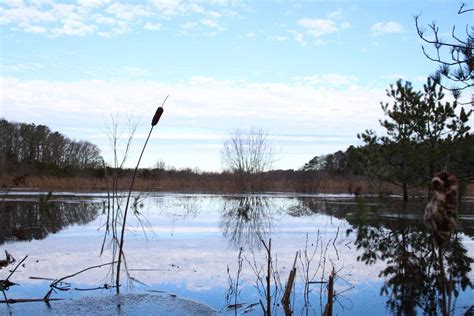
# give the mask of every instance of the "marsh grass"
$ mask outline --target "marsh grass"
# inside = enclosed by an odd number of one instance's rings
[[[232,193],[241,192],[233,184],[231,179],[227,174],[209,173],[196,174],[182,171],[160,173],[159,175],[148,177],[141,176],[140,171],[134,182],[134,191],[175,191],[179,192],[190,191],[201,192]],[[358,191],[362,194],[400,194],[401,192],[398,188],[386,183],[377,184],[369,184],[364,178],[329,178],[322,180],[323,184],[311,188],[306,188],[299,185],[297,180],[290,177],[273,178],[265,181],[260,192],[289,192],[312,193],[354,193]],[[80,177],[30,176],[24,184],[16,188],[27,188],[48,191],[98,192],[107,192],[110,188],[111,180],[104,177]],[[113,183],[117,191],[127,191],[130,184],[127,170],[123,175],[118,175]],[[474,184],[469,184],[466,188],[465,195],[474,197]],[[413,194],[425,195],[427,191],[421,188],[417,190],[413,190]],[[111,173],[106,177],[112,177]]]
[[[254,309],[259,305],[263,315],[281,314],[290,315],[295,314],[294,306],[297,299],[303,301],[301,314],[309,314],[332,315],[335,302],[344,310],[346,307],[341,301],[345,293],[353,289],[353,285],[345,279],[347,272],[345,266],[339,262],[339,256],[337,246],[339,235],[339,228],[333,236],[326,240],[317,232],[315,239],[307,234],[305,241],[304,248],[298,250],[294,259],[293,264],[289,269],[278,267],[278,254],[272,250],[272,239],[266,241],[260,238],[262,244],[261,251],[245,251],[241,248],[238,253],[236,271],[232,272],[228,267],[227,272],[229,283],[229,288],[226,294],[227,305],[225,310],[234,310],[236,315],[239,308],[242,314]],[[245,304],[239,301],[241,292],[244,286],[244,280],[248,285],[252,285],[260,298],[259,302],[253,302],[249,304]],[[284,286],[280,280],[284,277],[288,280]],[[245,270],[249,271],[251,278]]]

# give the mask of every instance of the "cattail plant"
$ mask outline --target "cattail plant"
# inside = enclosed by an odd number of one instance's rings
[[[136,176],[139,166],[139,165],[153,129],[157,124],[163,113],[163,107],[165,103],[169,96],[169,94],[164,100],[161,106],[157,108],[157,109],[151,123],[151,127],[140,155],[136,166],[133,174],[129,190],[124,211],[122,223],[121,233],[119,246],[119,250],[117,262],[116,281],[116,293],[119,294],[120,290],[119,291],[120,285],[120,272],[121,264],[123,256],[123,250],[125,230],[128,210],[131,194]]]

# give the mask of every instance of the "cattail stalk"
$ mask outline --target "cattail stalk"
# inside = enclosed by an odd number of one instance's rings
[[[117,263],[116,286],[116,293],[119,294],[120,290],[119,291],[120,285],[120,271],[123,254],[123,250],[125,230],[127,217],[130,198],[136,176],[139,166],[139,165],[153,129],[157,124],[163,112],[163,106],[168,98],[169,94],[164,100],[161,106],[157,110],[152,120],[151,127],[144,145],[143,147],[136,166],[134,171],[129,190],[126,202],[123,218],[120,238],[118,258]]]

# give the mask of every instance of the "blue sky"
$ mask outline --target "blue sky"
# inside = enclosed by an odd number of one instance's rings
[[[151,167],[158,159],[176,167],[198,167],[203,170],[221,170],[220,152],[224,138],[235,128],[261,127],[267,131],[277,153],[274,168],[298,168],[317,154],[325,154],[359,144],[355,134],[369,128],[378,128],[378,120],[382,115],[379,103],[385,99],[385,89],[399,78],[412,81],[419,88],[437,66],[424,57],[414,23],[413,15],[421,14],[420,21],[424,27],[436,19],[443,37],[448,38],[454,23],[462,33],[473,14],[457,15],[460,3],[453,1],[232,1],[220,0],[198,1],[161,0],[139,1],[88,0],[68,1],[6,1],[0,3],[1,52],[0,57],[1,69],[0,116],[9,120],[44,124],[72,138],[88,140],[98,144],[107,160],[111,158],[105,128],[111,116],[120,113],[123,128],[130,116],[139,124],[134,144],[141,147],[156,106],[169,94],[163,118],[154,134],[142,165]],[[129,165],[134,164],[136,156],[131,155]]]

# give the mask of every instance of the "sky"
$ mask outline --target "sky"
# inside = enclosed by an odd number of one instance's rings
[[[357,134],[369,128],[381,132],[378,121],[384,116],[379,103],[388,100],[384,91],[399,78],[410,81],[420,90],[427,77],[437,69],[437,65],[423,56],[422,43],[415,30],[414,15],[420,15],[420,24],[425,27],[436,20],[443,38],[449,39],[454,24],[461,37],[467,24],[472,25],[472,14],[457,14],[461,2],[450,0],[416,1],[234,1],[220,0],[198,1],[164,0],[133,1],[97,0],[60,1],[44,0],[2,0],[0,4],[0,117],[13,121],[46,125],[72,139],[89,141],[99,146],[106,161],[111,162],[112,156],[107,134],[114,117],[123,140],[127,137],[129,123],[138,124],[127,166],[135,165],[156,108],[169,95],[162,118],[153,133],[142,162],[141,167],[152,167],[158,160],[177,168],[197,168],[203,171],[222,171],[221,152],[223,143],[235,129],[263,128],[275,151],[274,169],[298,169],[315,156],[346,149],[350,145],[360,145]],[[472,0],[466,5],[474,7]]]

